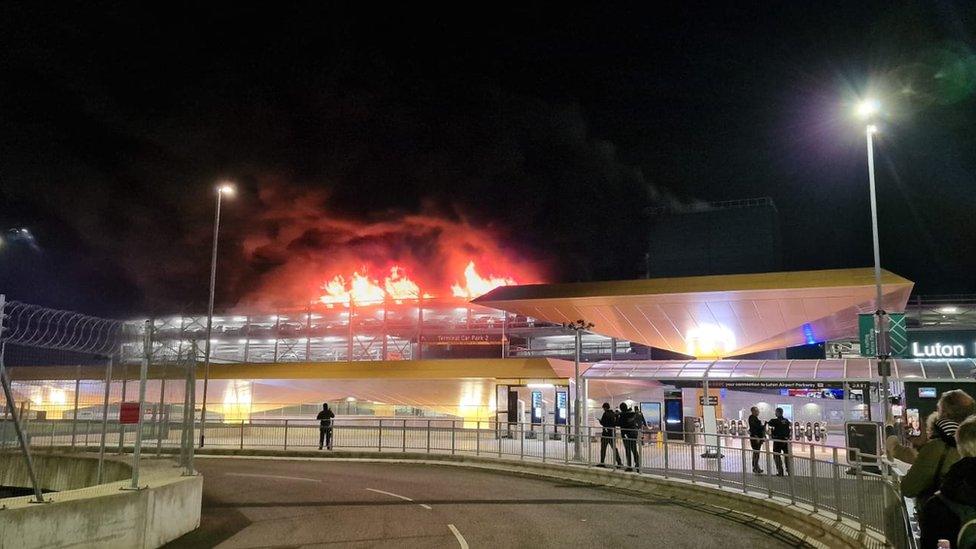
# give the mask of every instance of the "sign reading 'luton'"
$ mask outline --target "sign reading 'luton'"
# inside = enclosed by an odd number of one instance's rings
[[[921,344],[918,342],[911,343],[911,354],[913,357],[926,358],[963,358],[968,356],[966,346],[959,344],[952,344],[937,342],[929,344]],[[973,345],[973,352],[976,353],[976,342]]]

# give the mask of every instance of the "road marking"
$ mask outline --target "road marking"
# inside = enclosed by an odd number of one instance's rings
[[[467,542],[458,530],[453,524],[448,524],[448,528],[449,528],[456,538],[459,544],[461,549],[469,549]]]
[[[224,473],[225,476],[251,477],[256,478],[263,478],[302,481],[319,483],[323,480],[301,477],[282,476],[274,475],[239,473]]]
[[[386,495],[408,501],[412,502],[413,500],[411,498],[393,493],[381,490],[369,488],[366,488],[366,490]]]
[[[387,495],[393,497],[401,499],[406,501],[413,502],[414,500],[408,497],[393,493],[381,490],[369,488],[366,488],[366,490],[381,494]],[[418,504],[423,508],[429,510],[433,509],[429,505],[425,504]]]

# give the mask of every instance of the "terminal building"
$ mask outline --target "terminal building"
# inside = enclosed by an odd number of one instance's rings
[[[766,415],[782,406],[795,421],[817,423],[837,432],[847,420],[880,419],[882,414],[876,361],[860,356],[856,342],[858,314],[874,311],[874,282],[872,269],[833,270],[663,278],[622,281],[500,287],[472,301],[448,299],[389,300],[372,303],[322,304],[291,311],[236,311],[215,315],[212,335],[208,419],[300,419],[310,417],[325,400],[342,414],[384,417],[446,417],[471,422],[567,423],[576,388],[574,371],[575,337],[563,324],[581,319],[594,325],[580,340],[581,395],[591,413],[603,402],[633,401],[659,429],[686,427],[684,418],[701,417],[703,403],[714,403],[720,422],[742,421],[754,404]],[[955,329],[951,340],[945,331],[972,313],[968,305],[911,299],[912,282],[892,273],[883,272],[884,309],[908,312],[913,348],[923,355],[892,360],[891,394],[899,397],[897,409],[907,421],[909,410],[924,418],[942,391],[960,386],[972,393],[976,360],[976,332]],[[177,316],[131,321],[134,331],[154,327],[150,378],[181,379],[188,356],[195,355],[200,383],[206,316]],[[133,341],[122,348],[122,367],[131,380],[144,353],[141,341]],[[15,368],[15,379],[50,377],[51,373]],[[817,358],[791,358],[791,348],[820,349]]]

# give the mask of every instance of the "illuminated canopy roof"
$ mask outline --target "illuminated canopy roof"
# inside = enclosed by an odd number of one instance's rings
[[[595,325],[592,332],[698,357],[731,356],[855,336],[857,332],[857,313],[874,311],[875,288],[872,268],[848,269],[576,283],[500,287],[472,301],[479,304],[551,322],[562,323],[583,319]],[[884,309],[903,312],[913,286],[912,282],[888,271],[882,271]]]
[[[808,360],[728,360],[706,361],[606,361],[592,364],[583,375],[586,379],[641,380],[745,380],[829,382],[877,380],[877,365],[874,359],[838,359]],[[892,380],[907,381],[940,380],[973,381],[972,372],[976,371],[976,360],[970,359],[935,360],[891,359]]]

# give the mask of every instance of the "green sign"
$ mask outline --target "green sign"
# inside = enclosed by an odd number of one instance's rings
[[[888,355],[894,357],[906,357],[908,353],[908,336],[906,320],[903,312],[887,313],[885,318]],[[859,314],[858,320],[859,332],[859,338],[862,356],[879,356],[878,343],[875,330],[875,322],[876,314]]]
[[[866,357],[873,356],[877,356],[877,340],[875,330],[875,314],[870,313],[868,314],[859,314],[858,318],[860,349],[860,355]]]
[[[888,313],[888,326],[889,352],[892,357],[901,358],[907,357],[909,348],[907,326],[904,312],[898,313]]]

